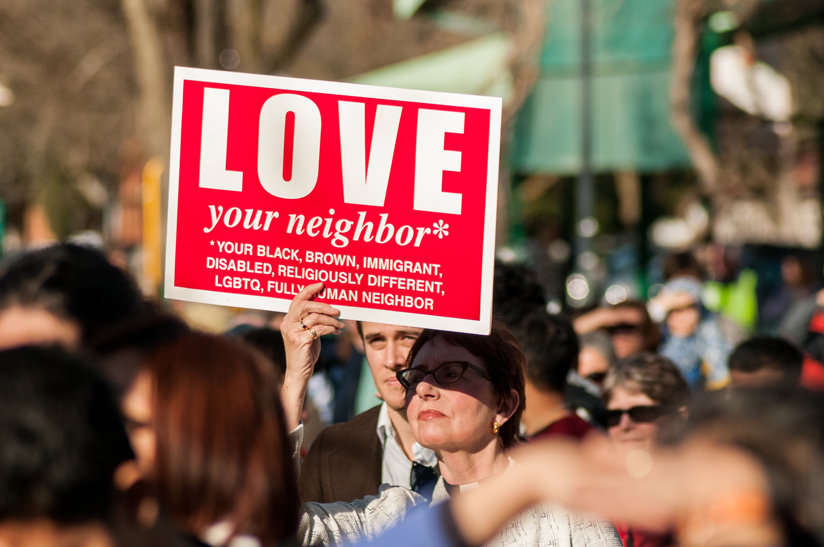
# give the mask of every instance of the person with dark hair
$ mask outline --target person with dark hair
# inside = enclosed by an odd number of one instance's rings
[[[590,332],[605,331],[611,338],[616,356],[622,358],[643,351],[656,351],[660,341],[660,332],[657,325],[653,322],[649,314],[645,303],[637,300],[626,300],[615,304],[601,306],[580,315],[574,319],[573,324],[577,334],[582,335]]]
[[[773,336],[756,336],[739,344],[730,354],[728,364],[731,380],[730,387],[735,389],[739,388],[760,387],[799,387],[804,359],[802,351],[792,343],[782,338]]]
[[[522,319],[514,331],[523,349],[526,365],[525,395],[526,405],[521,421],[526,437],[532,439],[558,435],[582,438],[593,430],[593,426],[581,418],[564,403],[568,373],[577,366],[579,350],[578,337],[569,321],[557,315],[549,315],[541,309]]]
[[[513,332],[526,353],[527,365],[526,393],[530,401],[521,425],[527,429],[526,435],[533,435],[541,427],[558,419],[558,424],[553,424],[553,431],[582,436],[584,431],[588,429],[586,421],[578,418],[570,410],[594,417],[600,416],[601,403],[593,387],[576,375],[577,347],[572,348],[568,345],[576,335],[560,325],[561,319],[546,319],[546,301],[543,290],[532,269],[523,264],[515,264],[496,261],[493,289],[493,319],[503,324]],[[547,343],[546,336],[552,337],[555,343]],[[571,381],[567,383],[567,376],[560,376],[567,373]],[[533,374],[541,377],[533,381]],[[544,322],[551,321],[552,327]],[[556,400],[560,393],[561,401]]]
[[[611,341],[608,335],[601,331],[595,331],[579,336],[580,347],[577,371],[579,375],[596,385],[600,390],[608,370],[616,360],[615,352]]]
[[[547,306],[543,288],[538,281],[534,271],[524,264],[509,263],[496,260],[495,265],[493,283],[493,318],[511,329],[520,322],[522,318],[537,310],[545,310]]]
[[[235,327],[227,333],[238,338],[255,350],[260,352],[266,360],[273,368],[275,374],[278,391],[282,385],[286,370],[286,358],[283,338],[279,330],[268,327],[255,327],[243,324],[242,328]],[[302,414],[303,428],[303,443],[301,456],[304,456],[324,427],[323,423],[318,410],[311,399],[305,400]]]
[[[506,451],[518,444],[519,419],[524,407],[524,357],[514,336],[503,326],[494,323],[489,336],[429,330],[425,330],[410,349],[406,367],[395,374],[406,391],[406,413],[416,440],[437,454],[441,475],[432,494],[433,502],[443,501],[461,490],[474,488],[478,482],[505,470],[511,465]],[[491,544],[532,545],[540,543],[566,545],[618,545],[618,539],[610,525],[553,507],[540,507],[507,526]],[[323,284],[307,286],[293,301],[282,326],[287,349],[287,362],[296,377],[309,376],[320,346],[319,336],[337,329],[337,310],[312,300]],[[378,512],[369,513],[348,503],[336,503],[329,517],[345,530],[347,540],[369,535],[369,522],[387,513],[397,520],[406,512],[407,506],[387,504]],[[294,416],[299,401],[291,396],[284,396],[292,408],[286,415]],[[301,385],[285,385],[285,391],[301,392]],[[388,491],[409,491],[402,487],[393,486]],[[287,424],[293,428],[296,420]]]
[[[807,324],[798,324],[798,317],[810,312],[815,299],[815,293],[820,286],[820,282],[816,273],[815,261],[812,254],[805,251],[790,251],[782,257],[780,265],[780,282],[767,291],[763,291],[762,301],[758,307],[758,332],[779,333],[783,331],[795,332],[795,337],[799,337],[799,327],[803,328]]]
[[[0,265],[0,348],[35,343],[61,343],[71,347],[88,343],[99,331],[143,311],[145,306],[140,292],[133,280],[126,272],[111,264],[100,251],[86,246],[62,243],[13,256]]]
[[[297,399],[305,394],[305,376],[298,380],[288,370],[284,380],[284,404],[279,397],[275,373],[262,354],[235,339],[193,331],[171,316],[144,317],[128,326],[124,324],[95,345],[107,373],[121,389],[120,399],[137,461],[131,479],[144,484],[153,495],[157,506],[191,542],[213,546],[238,545],[265,547],[288,545],[303,538],[303,544],[335,543],[346,537],[347,528],[335,525],[336,506],[307,503],[301,507],[295,475],[302,426],[298,426],[300,407]],[[394,513],[380,509],[385,504],[404,509],[415,502],[415,493],[400,489],[349,505],[374,516],[365,528],[372,535],[385,528]],[[293,437],[286,432],[287,408],[289,424],[294,424]],[[331,327],[324,334],[338,331]]]
[[[425,330],[410,350],[408,360],[409,366],[396,374],[406,391],[406,410],[416,439],[425,446],[438,450],[435,446],[449,446],[439,456],[442,472],[451,469],[444,479],[452,485],[455,478],[465,479],[463,471],[450,468],[446,458],[453,458],[457,465],[466,467],[466,462],[451,455],[452,449],[463,450],[462,444],[469,439],[460,438],[460,428],[465,426],[467,435],[479,435],[486,439],[481,445],[473,439],[467,448],[487,447],[487,452],[494,453],[500,448],[500,453],[494,459],[499,464],[504,461],[503,450],[511,447],[518,443],[520,418],[525,405],[524,386],[524,358],[517,341],[505,327],[497,324],[488,336],[475,335],[443,331]],[[466,394],[461,384],[456,389],[447,387],[463,378],[471,369],[473,378],[480,377],[486,392],[491,388],[492,398],[482,397],[469,392],[478,401],[466,406],[460,396],[456,396],[454,408],[441,415],[432,406],[434,400],[451,397],[453,390]],[[472,473],[478,472],[474,465],[468,465]],[[464,412],[465,416],[458,416],[457,412]],[[483,423],[488,417],[490,424]],[[487,429],[494,434],[489,437]]]
[[[285,349],[281,333],[277,330],[267,327],[252,327],[241,332],[235,335],[243,341],[262,353],[269,361],[273,366],[279,386],[282,383],[286,368],[286,360]]]
[[[112,545],[113,541],[111,529],[115,494],[114,475],[117,468],[133,456],[116,404],[107,385],[82,359],[57,348],[35,347],[19,347],[0,352],[0,545],[33,545],[68,544],[80,546]]]
[[[123,411],[130,425],[130,433],[141,475],[152,487],[159,504],[181,530],[210,545],[224,545],[240,536],[267,546],[294,539],[299,519],[299,504],[290,443],[284,428],[284,412],[278,397],[274,372],[261,356],[236,340],[192,331],[181,331],[178,335],[145,351],[138,362],[138,372],[122,400]],[[114,352],[112,365],[128,355]]]
[[[705,269],[696,257],[694,250],[683,250],[669,253],[664,258],[661,266],[663,279],[666,281],[678,277],[686,276],[701,280],[706,278],[706,273]]]
[[[756,537],[772,537],[770,545],[807,546],[824,545],[824,417],[824,400],[822,394],[785,386],[753,390],[737,390],[724,397],[705,397],[692,407],[685,437],[707,444],[723,445],[744,453],[759,467],[764,492],[740,488],[722,502],[727,507],[739,507],[739,513],[722,511],[721,515],[730,517],[731,524],[748,526],[761,532]],[[692,506],[699,518],[711,514],[715,508],[710,504]],[[696,537],[709,530],[705,529],[697,529]],[[693,517],[692,522],[700,526],[699,520]],[[719,470],[718,476],[721,481],[724,471]],[[746,545],[756,544],[754,540]]]

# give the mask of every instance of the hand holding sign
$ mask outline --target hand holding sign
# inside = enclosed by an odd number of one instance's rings
[[[281,395],[286,415],[287,427],[290,431],[298,425],[308,382],[314,371],[314,366],[319,358],[321,349],[320,336],[328,334],[339,334],[345,325],[336,319],[340,312],[330,305],[312,300],[324,287],[323,283],[316,283],[307,286],[293,299],[288,312],[281,324],[281,331],[285,345],[287,365]]]

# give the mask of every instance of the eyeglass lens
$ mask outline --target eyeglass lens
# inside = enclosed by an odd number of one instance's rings
[[[436,368],[431,370],[427,370],[422,368],[410,368],[398,371],[397,377],[401,384],[407,389],[412,389],[423,380],[426,376],[431,375],[435,378],[436,382],[441,385],[447,385],[456,383],[461,379],[468,368],[478,369],[465,362],[457,361],[444,363]],[[487,377],[484,373],[482,376]],[[481,374],[480,370],[477,371]]]

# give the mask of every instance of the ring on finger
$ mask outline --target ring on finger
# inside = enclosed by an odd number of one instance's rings
[[[319,336],[315,330],[314,328],[309,329],[309,330],[312,335],[313,339],[313,341],[317,340],[319,337]]]
[[[307,330],[308,328],[306,324],[305,324],[303,320],[300,320],[300,325],[303,330]]]

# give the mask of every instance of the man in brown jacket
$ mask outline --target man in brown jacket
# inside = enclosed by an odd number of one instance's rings
[[[360,321],[358,329],[364,343],[366,359],[383,403],[356,416],[347,422],[326,427],[314,441],[302,465],[300,487],[302,500],[322,502],[349,501],[377,493],[380,484],[385,483],[413,488],[425,495],[430,494],[437,476],[437,461],[433,452],[417,444],[405,414],[405,391],[395,377],[395,373],[406,366],[406,359],[410,348],[422,330],[418,328]]]

